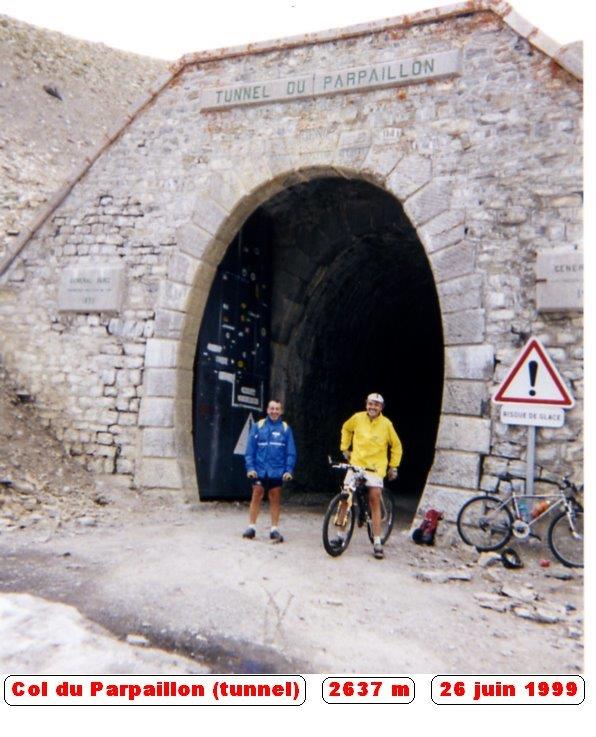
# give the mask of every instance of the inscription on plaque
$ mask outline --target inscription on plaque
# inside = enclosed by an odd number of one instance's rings
[[[357,148],[368,147],[371,142],[371,133],[367,130],[358,130],[354,131],[345,131],[341,133],[339,141],[339,148]]]
[[[60,312],[119,312],[121,308],[124,286],[124,267],[120,265],[105,265],[94,267],[78,266],[65,268],[61,274],[58,297],[58,308]]]
[[[536,299],[538,311],[546,312],[551,311],[581,311],[583,307],[583,251],[564,249],[538,254],[536,266]]]
[[[368,90],[378,88],[403,85],[456,75],[461,72],[461,52],[457,49],[449,51],[346,69],[333,70],[297,77],[239,84],[205,90],[201,96],[201,110],[222,109],[237,106],[289,101],[307,97]]]

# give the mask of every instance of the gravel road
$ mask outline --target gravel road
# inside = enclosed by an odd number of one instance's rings
[[[51,530],[43,521],[0,533],[0,591],[27,592],[72,605],[123,640],[130,632],[144,635],[152,646],[180,653],[211,671],[260,672],[459,673],[575,673],[583,671],[583,574],[551,562],[549,568],[540,567],[539,559],[548,555],[545,543],[531,542],[517,547],[526,565],[519,571],[506,570],[498,563],[489,565],[473,550],[457,542],[454,529],[445,525],[435,547],[420,547],[411,542],[404,517],[386,546],[386,560],[374,560],[365,532],[357,529],[348,552],[334,560],[323,551],[320,533],[323,510],[285,505],[282,521],[286,543],[270,544],[264,523],[253,542],[240,538],[247,519],[247,505],[216,503],[190,505],[138,499],[129,491],[96,513]]]

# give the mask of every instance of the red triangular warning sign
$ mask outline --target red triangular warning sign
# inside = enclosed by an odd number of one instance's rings
[[[513,403],[554,405],[565,408],[571,408],[575,402],[554,365],[539,340],[535,338],[530,338],[500,385],[492,400],[495,403]]]

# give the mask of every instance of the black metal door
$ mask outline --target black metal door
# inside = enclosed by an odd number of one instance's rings
[[[270,241],[266,219],[255,215],[249,219],[232,243],[219,267],[209,295],[200,332],[194,374],[194,403],[193,424],[195,457],[201,499],[247,499],[250,495],[244,467],[244,455],[248,431],[252,422],[263,416],[268,395],[270,356],[270,282],[271,278]]]

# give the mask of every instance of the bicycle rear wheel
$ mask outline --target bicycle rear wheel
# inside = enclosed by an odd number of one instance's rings
[[[395,520],[396,512],[395,503],[393,498],[388,489],[383,488],[381,498],[381,543],[385,544],[391,534]],[[372,526],[372,522],[369,515],[367,523],[368,538],[372,544],[374,540]]]
[[[355,510],[354,505],[350,506],[345,512],[343,524],[339,524],[340,520],[339,516],[342,494],[338,493],[330,502],[324,517],[322,534],[324,547],[327,553],[333,557],[341,555],[348,547],[353,533],[355,522]]]
[[[570,567],[584,567],[583,546],[584,535],[583,526],[583,508],[578,504],[574,504],[571,511],[571,520],[568,516],[566,511],[562,512],[553,519],[548,531],[548,544],[555,557],[564,565]]]
[[[500,499],[487,495],[483,495],[472,498],[463,505],[457,517],[457,529],[463,541],[481,551],[497,550],[505,545],[511,537],[513,518],[509,510]]]

